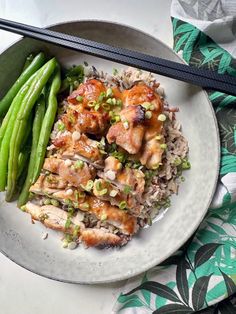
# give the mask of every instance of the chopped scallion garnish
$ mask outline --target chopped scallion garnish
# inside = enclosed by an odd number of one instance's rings
[[[145,114],[145,118],[147,119],[151,119],[152,115],[152,112],[150,111],[146,111]]]
[[[74,163],[74,167],[77,169],[82,169],[84,165],[84,161],[80,160],[78,160]]]
[[[108,88],[106,92],[106,97],[109,98],[113,96],[113,93],[112,88]]]
[[[166,116],[164,114],[160,114],[158,117],[158,120],[163,122],[166,121]]]
[[[76,99],[78,102],[82,102],[83,101],[83,97],[80,95],[79,94],[76,98]]]
[[[162,149],[166,149],[167,148],[167,144],[163,143],[161,144],[160,145],[161,150]]]
[[[127,205],[126,201],[122,201],[121,203],[120,201],[119,208],[121,209],[125,209]]]
[[[52,205],[57,207],[58,205],[59,207],[59,201],[54,199],[51,199],[51,203]]]
[[[129,185],[125,185],[124,188],[124,192],[125,194],[129,194],[130,193],[132,189]]]

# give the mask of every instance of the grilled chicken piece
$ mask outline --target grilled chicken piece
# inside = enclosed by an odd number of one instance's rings
[[[126,204],[126,208],[130,210],[130,212],[134,213],[139,214],[141,210],[141,206],[136,197],[132,194],[132,190],[129,186],[125,187],[129,189],[125,192],[119,189],[113,184],[103,179],[98,179],[94,181],[93,192],[93,194],[98,198],[105,201],[109,201],[111,205],[120,206],[121,202],[125,202]],[[105,194],[104,191],[108,191]]]
[[[102,163],[102,154],[100,153],[99,146],[99,142],[90,139],[84,134],[80,134],[80,132],[76,131],[75,131],[71,134],[66,133],[64,136],[63,134],[59,137],[55,138],[52,142],[53,145],[58,149],[57,154],[59,153],[62,157],[69,157],[75,159],[76,159],[77,154],[79,156],[85,157],[84,158],[89,161],[96,162],[96,161]]]
[[[60,201],[61,203],[68,204],[68,201],[70,201],[69,205],[71,202],[75,208],[78,208],[79,204],[83,203],[86,199],[86,194],[80,190],[72,187],[65,190],[61,190],[54,193],[53,192],[52,198],[54,198]]]
[[[104,85],[101,81],[95,79],[91,79],[89,80],[88,80],[84,83],[80,84],[77,90],[73,91],[73,93],[67,98],[68,102],[74,104],[78,104],[79,102],[76,98],[79,96],[83,97],[82,98],[82,103],[85,108],[91,108],[88,106],[88,102],[93,101],[97,101],[99,96],[101,93],[106,91],[106,89]]]
[[[159,96],[153,89],[142,82],[138,82],[140,83],[134,85],[131,89],[125,90],[123,91],[122,96],[123,103],[124,107],[126,107],[132,105],[139,105],[144,103],[145,102],[150,102],[155,106],[155,110],[159,110],[159,107],[162,106],[162,101]]]
[[[53,176],[57,178],[58,182],[65,182],[60,176],[51,174],[47,175],[41,174],[35,184],[30,187],[30,192],[32,192],[39,195],[44,195],[48,196],[48,195],[52,198],[58,200],[62,203],[68,204],[66,202],[71,201],[75,207],[78,207],[78,203],[83,203],[85,200],[86,194],[80,189],[72,187],[68,187],[68,183],[66,181],[66,185],[62,184],[58,184],[57,188],[54,188],[49,185],[48,187],[48,184],[47,179],[49,176]]]
[[[106,230],[96,229],[87,229],[83,231],[80,238],[84,243],[87,247],[93,247],[120,246],[122,243],[122,239],[118,236],[114,234],[104,231]]]
[[[137,219],[129,214],[124,210],[122,210],[114,206],[113,206],[109,203],[92,196],[88,196],[85,203],[77,205],[80,210],[94,214],[98,219],[103,220],[112,225],[118,228],[125,234],[129,234],[129,235],[133,234],[137,231],[138,227],[137,223]]]
[[[108,115],[107,113],[103,113],[92,110],[90,111],[86,109],[79,107],[80,108],[78,111],[70,108],[68,108],[67,112],[63,115],[62,115],[61,119],[65,126],[67,130],[71,132],[76,130],[82,133],[97,134],[95,135],[102,134],[103,134],[107,127],[108,123]]]
[[[75,162],[60,159],[51,157],[52,158],[46,158],[43,167],[43,169],[50,171],[50,172],[58,174],[62,179],[67,181],[69,183],[74,186],[79,187],[82,185],[86,185],[87,182],[94,179],[96,175],[95,170],[93,167],[85,163],[84,162],[82,167],[78,167]]]
[[[59,176],[51,173],[47,175],[45,174],[41,174],[35,183],[30,187],[30,191],[37,194],[41,194],[40,193],[43,189],[45,192],[50,194],[55,192],[61,189],[65,189],[67,187],[68,183]]]
[[[164,150],[160,147],[160,142],[154,138],[149,140],[144,143],[140,157],[140,162],[144,165],[149,169],[153,169],[158,168],[158,167],[162,160],[162,155]]]
[[[41,222],[47,227],[55,230],[69,233],[73,233],[75,225],[81,227],[79,228],[80,232],[85,229],[85,227],[83,223],[75,216],[76,217],[71,217],[71,224],[69,228],[65,228],[65,226],[67,219],[67,212],[59,208],[52,205],[48,205],[40,206],[36,205],[31,202],[27,202],[25,206],[25,211],[30,214],[33,220],[37,220]]]
[[[157,167],[160,162],[161,164],[162,157],[164,150],[160,145],[164,143],[163,130],[163,122],[162,122],[158,120],[158,116],[161,112],[153,111],[152,116],[148,123],[144,137],[142,149],[140,151],[138,155],[138,157],[142,165],[145,165],[148,169],[152,169]],[[158,139],[156,138],[158,135]]]
[[[135,195],[139,198],[141,198],[143,191],[144,193],[144,189],[145,183],[144,174],[141,170],[137,169],[126,168],[121,168],[117,169],[117,165],[119,165],[119,161],[114,157],[110,156],[105,160],[105,165],[104,172],[98,172],[98,176],[109,181],[110,181],[116,185],[119,189],[123,190],[125,185],[130,187],[133,194],[134,195]]]
[[[146,102],[150,103],[152,107],[150,119],[146,119],[145,124],[145,131],[142,148],[137,156],[141,163],[150,169],[157,167],[160,162],[162,158],[163,150],[160,145],[164,143],[164,138],[161,140],[156,140],[155,137],[163,134],[163,122],[158,120],[158,116],[163,112],[163,102],[158,94],[150,87],[143,83],[138,83],[130,89],[123,92],[122,96],[124,106],[137,105],[143,104]]]
[[[140,148],[141,147],[145,129],[144,125],[145,119],[145,109],[141,106],[127,106],[126,108],[120,111],[120,115],[121,121],[111,126],[108,132],[106,138],[107,136],[108,144],[114,142],[121,147],[131,154],[135,154],[139,152]]]
[[[117,182],[118,182],[123,185],[127,185],[131,187],[133,192],[136,196],[136,197],[141,198],[142,195],[144,191],[145,181],[144,177],[145,177],[144,173],[141,170],[128,168],[123,168],[122,171],[117,174],[116,178]]]
[[[90,247],[95,246],[114,246],[122,244],[122,239],[116,235],[99,229],[86,229],[83,223],[76,216],[71,218],[71,225],[67,228],[65,227],[67,219],[67,212],[66,212],[59,208],[51,205],[40,206],[36,205],[31,202],[27,202],[25,206],[25,211],[30,214],[33,220],[37,220],[44,224],[48,228],[66,233],[74,234],[75,226],[79,226],[78,237],[84,242],[86,246]]]

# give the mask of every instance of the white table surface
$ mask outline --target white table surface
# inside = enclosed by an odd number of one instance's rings
[[[50,314],[54,313],[61,314],[110,314],[116,298],[123,283],[118,283],[95,286],[66,284],[47,279],[34,274],[20,267],[9,260],[0,253],[0,313],[5,314]],[[148,33],[162,40],[170,46],[172,46],[172,31],[170,17],[170,8],[171,0],[87,0],[87,1],[75,0],[0,0],[0,17],[38,26],[44,26],[62,21],[86,19],[97,19],[118,22],[135,27]],[[6,32],[0,31],[0,52],[4,49],[12,42],[18,38],[18,36]]]

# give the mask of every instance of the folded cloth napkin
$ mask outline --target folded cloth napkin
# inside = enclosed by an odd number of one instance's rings
[[[205,218],[195,234],[182,249],[162,264],[148,271],[144,274],[131,279],[127,283],[114,306],[113,313],[136,314],[147,314],[151,313],[162,314],[215,313],[227,314],[236,313],[236,126],[236,97],[215,91],[207,90],[208,96],[215,110],[221,137],[221,162],[219,182],[213,201]],[[174,41],[174,50],[181,55],[186,62],[192,66],[209,69],[236,76],[236,62],[233,58],[236,54],[236,0],[206,0],[202,1],[194,0],[172,0],[172,18]]]

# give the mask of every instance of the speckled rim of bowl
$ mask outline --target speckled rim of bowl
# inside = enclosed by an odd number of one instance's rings
[[[217,168],[215,180],[211,195],[208,202],[204,212],[198,221],[196,221],[196,226],[194,230],[189,231],[187,230],[184,235],[185,235],[182,239],[180,247],[193,235],[203,219],[210,205],[214,195],[216,188],[218,180],[219,171],[220,163],[220,141],[218,124],[214,110],[212,105],[205,90],[202,89],[202,93],[203,92],[211,109],[217,133],[217,145],[218,149],[217,160]],[[88,22],[97,23],[103,23],[108,25],[111,24],[124,27],[133,30],[151,38],[158,42],[177,56],[181,63],[187,64],[184,59],[183,59],[173,50],[166,44],[160,40],[153,36],[135,27],[121,23],[108,21],[109,20],[89,19],[83,19],[79,20],[74,20],[64,21],[60,23],[54,23],[47,26],[44,28],[50,28],[64,24],[73,23],[90,23]],[[61,282],[77,284],[103,284],[107,283],[116,282],[130,278],[131,277],[128,273],[125,277],[124,275],[120,280],[113,279],[100,282],[86,283],[78,281],[64,280],[38,272],[31,268],[24,265],[10,257],[5,251],[0,248],[0,252],[8,258],[13,262],[25,269],[37,275],[42,276],[46,278]],[[152,261],[144,266],[142,269],[132,273],[132,277],[136,276],[150,269],[156,265],[155,261]],[[5,48],[0,54],[5,52],[14,45],[24,39],[24,36],[14,41]],[[176,248],[167,256],[163,256],[162,262],[163,261],[170,256],[175,252],[177,248]]]

